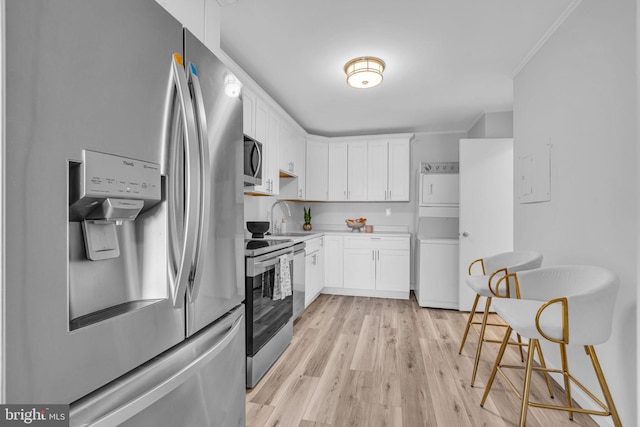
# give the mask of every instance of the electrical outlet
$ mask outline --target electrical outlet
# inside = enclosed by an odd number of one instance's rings
[[[386,212],[386,216],[391,216],[391,209],[389,208],[387,208],[385,214]]]

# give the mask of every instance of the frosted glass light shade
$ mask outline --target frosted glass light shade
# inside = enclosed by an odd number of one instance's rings
[[[225,94],[230,97],[234,98],[239,96],[241,91],[242,86],[238,80],[232,75],[225,76]]]
[[[383,78],[382,74],[385,68],[385,63],[381,59],[373,57],[363,57],[351,60],[345,65],[344,70],[347,76],[347,84],[355,88],[369,88],[377,86],[382,82]]]

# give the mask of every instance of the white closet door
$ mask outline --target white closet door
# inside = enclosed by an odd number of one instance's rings
[[[464,283],[469,263],[476,259],[513,250],[513,180],[513,139],[460,139],[460,216],[459,220],[460,242],[460,255],[459,306],[461,311],[469,311],[475,295]]]

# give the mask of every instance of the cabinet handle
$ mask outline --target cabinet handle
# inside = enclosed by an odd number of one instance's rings
[[[372,250],[372,261],[375,261],[375,250]]]
[[[391,190],[389,190],[388,195],[389,193],[389,197],[388,200],[392,200],[391,195]]]

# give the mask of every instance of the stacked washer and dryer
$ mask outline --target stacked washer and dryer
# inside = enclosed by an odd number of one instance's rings
[[[422,162],[417,172],[418,186],[417,226],[415,260],[415,294],[419,305],[423,307],[458,309],[459,253],[458,229],[459,209],[459,162]]]

